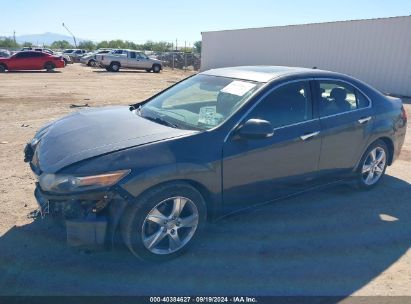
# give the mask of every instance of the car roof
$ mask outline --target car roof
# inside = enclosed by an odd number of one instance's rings
[[[337,73],[318,69],[314,68],[288,67],[284,66],[240,66],[236,67],[230,67],[213,69],[205,71],[199,74],[226,77],[253,81],[260,82],[268,82],[272,80],[283,76],[298,75],[303,75],[309,77],[313,77],[320,76],[324,77],[331,76],[342,76],[342,74]]]

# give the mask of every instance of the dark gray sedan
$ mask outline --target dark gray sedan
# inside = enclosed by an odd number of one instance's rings
[[[133,254],[141,258],[157,260],[174,257],[184,251],[195,239],[207,220],[214,220],[241,209],[312,189],[318,186],[345,180],[353,181],[362,189],[370,189],[381,181],[387,166],[392,164],[399,154],[405,138],[407,116],[400,99],[385,96],[365,83],[342,74],[312,69],[259,66],[215,69],[190,77],[143,102],[129,107],[113,107],[83,111],[69,115],[42,128],[25,148],[25,159],[39,178],[35,194],[43,216],[50,214],[65,221],[69,244],[74,245],[94,244],[112,246],[118,234]]]

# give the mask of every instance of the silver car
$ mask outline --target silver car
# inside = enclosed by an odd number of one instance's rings
[[[96,55],[96,59],[101,67],[105,68],[108,71],[114,72],[118,72],[122,68],[136,69],[145,70],[149,72],[159,73],[162,69],[162,61],[155,59],[149,58],[147,55],[140,51],[134,50],[113,50],[111,53],[105,54]]]

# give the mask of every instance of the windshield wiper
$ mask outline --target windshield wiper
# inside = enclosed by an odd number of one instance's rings
[[[166,120],[159,116],[145,116],[141,115],[141,112],[139,112],[139,116],[140,116],[149,120],[156,122],[160,124],[174,128],[178,128],[178,126]]]

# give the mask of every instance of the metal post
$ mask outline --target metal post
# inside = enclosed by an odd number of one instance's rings
[[[75,47],[76,48],[77,48],[77,44],[76,39],[74,35],[68,28],[65,24],[66,23],[62,23],[62,25],[72,36],[74,41]]]
[[[184,70],[187,71],[187,44],[185,40],[184,58]]]
[[[174,70],[174,46],[172,42],[172,70]]]

